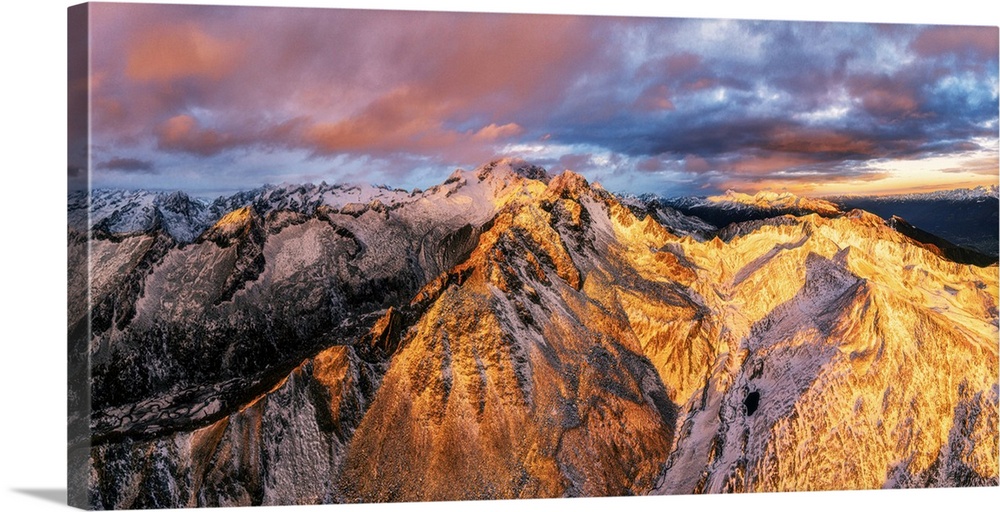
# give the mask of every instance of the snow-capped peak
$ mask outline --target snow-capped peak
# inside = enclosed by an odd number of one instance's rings
[[[551,178],[544,168],[530,163],[520,158],[514,157],[505,157],[500,159],[494,160],[475,169],[474,173],[481,179],[485,179],[488,176],[496,177],[502,179],[514,176],[518,176],[529,179],[541,181],[547,184]]]
[[[561,194],[565,193],[571,196],[578,197],[586,190],[590,188],[588,181],[581,175],[569,170],[565,171],[549,181],[549,190]]]
[[[836,204],[825,200],[801,197],[789,192],[759,191],[753,195],[739,192],[729,189],[723,195],[711,196],[707,198],[707,202],[751,206],[757,208],[779,210],[794,209],[811,211],[823,214],[836,214],[840,211]]]

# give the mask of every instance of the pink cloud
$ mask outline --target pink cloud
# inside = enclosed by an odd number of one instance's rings
[[[779,153],[764,153],[766,154],[747,156],[734,163],[730,166],[729,170],[741,174],[749,175],[762,174],[768,174],[788,169],[810,164],[815,163],[815,160],[810,158],[799,155],[791,155]]]
[[[933,56],[954,53],[958,54],[968,52],[980,58],[996,58],[998,46],[998,27],[991,27],[934,26],[926,29],[914,40],[911,46],[918,54],[925,56]]]
[[[688,52],[682,52],[669,55],[663,58],[643,64],[638,73],[639,78],[653,78],[666,77],[670,79],[677,79],[688,76],[702,68],[702,57],[696,54]]]
[[[200,154],[205,156],[215,154],[233,146],[234,142],[231,136],[209,129],[200,128],[196,119],[189,115],[178,115],[169,119],[158,128],[159,146],[162,149]]]
[[[874,143],[869,140],[859,139],[848,134],[829,130],[789,127],[791,128],[776,128],[772,130],[764,147],[770,150],[785,153],[804,155],[814,155],[809,158],[816,159],[822,154],[857,155],[873,155],[877,152]],[[795,161],[788,165],[796,165]]]
[[[524,132],[524,129],[516,123],[509,123],[502,125],[498,125],[494,123],[482,128],[471,137],[475,140],[490,142],[510,138],[519,135]]]
[[[240,145],[303,148],[322,154],[437,150],[459,142],[476,146],[476,154],[493,153],[492,145],[526,133],[523,123],[509,122],[518,113],[536,113],[559,99],[562,84],[594,60],[588,17],[281,9],[234,9],[221,16],[210,7],[104,5],[100,8],[101,26],[116,25],[121,32],[102,31],[95,70],[110,79],[94,96],[99,133],[105,140],[133,140],[138,133],[154,136],[160,148],[208,156]],[[212,112],[210,126],[205,124],[198,111]],[[477,123],[479,127],[470,131],[452,128]]]
[[[920,106],[916,93],[907,83],[892,79],[886,76],[858,76],[850,79],[847,84],[849,89],[854,97],[860,99],[865,110],[878,116],[894,118],[901,118],[916,115]]]
[[[697,91],[707,89],[715,86],[719,83],[718,80],[710,78],[702,78],[683,84],[683,89],[687,91]]]
[[[651,158],[646,158],[640,161],[636,166],[637,170],[648,172],[654,172],[662,170],[664,166],[662,161],[658,158],[654,157],[649,157]]]
[[[689,154],[684,157],[684,169],[689,172],[699,173],[706,172],[712,169],[712,165],[708,163],[705,159],[695,155]]]
[[[241,63],[245,48],[236,41],[226,41],[207,33],[194,24],[173,25],[165,24],[148,31],[135,34],[127,49],[125,76],[131,80],[168,82],[172,80],[190,77],[204,77],[217,80],[228,74]]]
[[[640,110],[649,111],[674,110],[674,104],[671,100],[671,96],[668,87],[665,85],[662,84],[650,87],[643,91],[633,105]]]
[[[592,164],[592,157],[591,153],[577,154],[572,153],[563,155],[559,158],[558,162],[553,171],[564,170],[578,170],[583,168]]]
[[[665,64],[667,73],[671,75],[682,75],[687,74],[699,68],[702,62],[702,58],[695,54],[685,52],[673,55],[666,59]]]

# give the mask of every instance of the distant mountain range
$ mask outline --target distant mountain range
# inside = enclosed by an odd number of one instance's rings
[[[957,201],[979,201],[989,199],[997,199],[1000,195],[1000,188],[998,185],[978,186],[970,189],[966,188],[919,193],[874,196],[870,195],[849,195],[826,198],[832,201],[841,202],[859,199],[877,199],[887,202],[932,201],[938,200]]]
[[[711,226],[698,229],[705,236],[734,223],[765,219],[782,215],[802,216],[812,213],[827,217],[837,216],[854,209],[860,209],[876,214],[888,222],[895,217],[950,247],[947,257],[982,266],[998,260],[1000,251],[998,187],[991,186],[916,194],[881,196],[843,196],[820,198],[803,198],[786,192],[778,193],[763,191],[752,195],[729,191],[719,196],[665,198],[653,195],[622,197],[623,202],[634,206],[639,204],[673,212],[698,219]]]
[[[857,208],[872,212],[887,220],[897,217],[921,229],[956,245],[997,259],[1000,245],[998,231],[1000,224],[998,201],[998,186],[978,187],[972,189],[961,189],[920,194],[864,197],[857,196],[828,198],[846,209]]]
[[[691,493],[998,485],[998,283],[996,262],[962,263],[964,256],[905,216],[889,220],[842,202],[768,193],[679,199],[618,196],[570,171],[555,176],[520,159],[502,159],[454,175],[426,191],[324,184],[270,186],[208,201],[173,193],[99,191],[69,197],[69,334],[71,379],[92,384],[70,394],[71,489],[86,492],[93,507],[106,509]],[[960,205],[976,199],[935,199],[930,205]],[[905,199],[893,205],[908,208],[926,199]]]

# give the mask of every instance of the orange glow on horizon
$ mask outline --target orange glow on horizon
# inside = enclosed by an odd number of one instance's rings
[[[850,195],[881,196],[926,193],[945,190],[964,189],[969,189],[982,186],[1000,185],[996,177],[979,177],[960,180],[925,182],[915,180],[893,179],[886,179],[883,183],[875,185],[870,182],[837,182],[826,184],[816,184],[812,183],[797,185],[786,182],[771,181],[737,184],[728,188],[753,195],[755,192],[766,191],[789,192],[798,196],[806,197],[845,196]]]
[[[735,180],[725,187],[751,193],[764,190],[773,191],[786,191],[797,195],[814,197],[848,195],[892,195],[931,192],[1000,184],[1000,168],[995,154],[974,153],[963,157],[946,157],[917,160],[898,160],[870,165],[871,172],[859,178],[834,180],[826,182],[804,182],[770,179],[752,182],[742,182]]]

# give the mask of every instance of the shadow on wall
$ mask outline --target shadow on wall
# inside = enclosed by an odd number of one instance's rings
[[[11,489],[15,492],[34,497],[43,500],[63,505],[67,504],[67,488],[42,488],[40,489]]]

